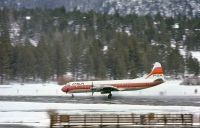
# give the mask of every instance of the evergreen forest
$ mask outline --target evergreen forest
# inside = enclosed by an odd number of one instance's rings
[[[182,76],[186,73],[196,75],[200,73],[198,60],[191,56],[190,51],[196,51],[200,50],[200,20],[198,17],[188,18],[184,16],[170,17],[164,17],[159,14],[153,16],[149,15],[141,16],[134,14],[125,15],[123,16],[117,13],[111,15],[94,12],[96,11],[82,12],[75,10],[70,12],[66,12],[64,7],[54,9],[16,9],[0,8],[0,83],[2,84],[10,80],[25,82],[29,80],[46,82],[71,73],[74,80],[110,79],[130,79],[142,76],[150,71],[154,62],[160,62],[164,69],[166,75],[175,77]],[[180,50],[185,50],[185,55],[181,54]]]

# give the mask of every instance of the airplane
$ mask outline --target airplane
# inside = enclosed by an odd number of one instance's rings
[[[72,97],[74,97],[73,93],[91,92],[93,96],[94,92],[99,92],[102,94],[108,94],[108,96],[109,100],[112,96],[112,91],[124,91],[139,90],[148,88],[156,86],[165,82],[163,71],[161,64],[159,62],[155,62],[153,68],[149,74],[145,76],[138,78],[134,79],[120,80],[113,80],[95,81],[82,81],[70,82],[65,85],[61,90],[66,93],[72,94]]]

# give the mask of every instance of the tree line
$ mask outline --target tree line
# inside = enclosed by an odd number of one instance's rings
[[[75,80],[86,79],[115,79],[134,78],[142,75],[150,71],[153,63],[157,61],[161,62],[167,75],[183,75],[185,71],[197,75],[199,74],[199,62],[191,56],[188,50],[199,50],[199,44],[198,33],[196,29],[198,25],[198,19],[188,19],[184,17],[170,18],[163,17],[159,14],[155,16],[139,16],[134,14],[125,16],[121,16],[117,13],[113,15],[102,14],[91,11],[85,13],[75,10],[71,12],[66,12],[64,8],[53,9],[40,9],[34,10],[30,9],[14,10],[5,8],[0,10],[0,71],[1,85],[7,80],[15,80],[23,82],[30,80],[40,80],[44,82],[66,74],[69,71]],[[186,47],[187,55],[183,56],[179,53],[180,46]],[[177,29],[172,26],[177,23],[181,26]],[[176,42],[175,47],[171,47],[172,41]],[[18,28],[17,34],[12,32]],[[17,24],[18,27],[13,27],[13,24]]]

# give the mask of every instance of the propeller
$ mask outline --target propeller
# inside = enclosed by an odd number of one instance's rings
[[[91,86],[92,90],[91,88],[92,92],[92,97],[94,93],[94,85],[92,80],[92,85]]]

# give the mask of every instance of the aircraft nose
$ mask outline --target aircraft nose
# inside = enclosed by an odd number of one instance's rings
[[[69,87],[66,86],[62,87],[61,91],[62,90],[64,92],[68,92],[68,88]]]

